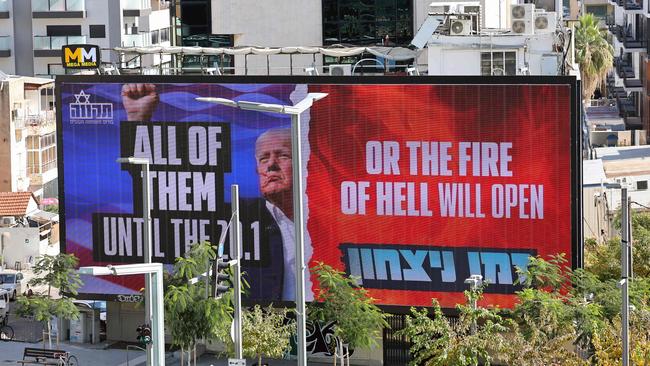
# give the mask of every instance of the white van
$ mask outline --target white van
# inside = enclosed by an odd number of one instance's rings
[[[7,314],[9,310],[9,305],[10,295],[8,291],[3,289],[0,289],[0,323],[2,323],[2,321],[5,317]]]

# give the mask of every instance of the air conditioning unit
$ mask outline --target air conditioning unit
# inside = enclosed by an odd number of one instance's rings
[[[534,17],[535,9],[535,4],[517,4],[515,5],[511,5],[511,10],[510,14],[511,22],[511,31],[516,34],[533,34]]]
[[[15,217],[2,217],[2,221],[1,219],[2,226],[12,226],[16,224],[16,220]]]
[[[350,64],[331,64],[333,65],[329,65],[329,75],[334,76],[348,76],[352,75],[352,65]]]
[[[534,17],[534,31],[536,34],[553,33],[557,30],[557,19],[556,12],[535,12]]]
[[[472,20],[466,19],[454,19],[450,20],[449,31],[450,35],[458,36],[461,35],[470,35],[472,26]]]

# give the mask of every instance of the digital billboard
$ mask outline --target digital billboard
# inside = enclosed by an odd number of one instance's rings
[[[150,173],[153,259],[170,265],[195,242],[225,240],[227,251],[230,245],[225,231],[231,215],[230,184],[240,185],[240,215],[243,238],[242,267],[251,286],[248,301],[281,303],[295,299],[295,236],[293,230],[291,116],[282,113],[244,109],[197,100],[208,97],[235,101],[291,106],[301,102],[310,93],[328,94],[301,115],[306,262],[310,266],[322,261],[359,278],[360,282],[381,305],[427,306],[435,296],[445,308],[463,302],[464,280],[476,273],[488,280],[485,303],[511,307],[518,286],[516,268],[526,266],[530,256],[565,253],[575,267],[578,260],[579,226],[576,222],[576,184],[580,169],[576,115],[577,87],[573,78],[446,78],[221,77],[217,78],[68,76],[57,79],[59,172],[61,199],[63,250],[79,257],[81,266],[141,262],[143,257],[142,183],[141,166],[116,163],[118,157],[139,156],[150,160]],[[143,287],[141,277],[85,277],[81,297],[128,300]],[[310,277],[305,281],[309,300],[319,284]]]

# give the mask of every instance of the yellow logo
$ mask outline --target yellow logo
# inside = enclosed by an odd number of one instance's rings
[[[63,64],[65,68],[94,68],[99,66],[98,47],[93,45],[73,45],[69,46],[63,46]]]

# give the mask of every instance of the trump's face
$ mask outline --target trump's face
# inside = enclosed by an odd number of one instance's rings
[[[292,163],[291,140],[290,132],[287,130],[273,130],[267,132],[259,137],[256,143],[256,148],[255,153],[257,164],[257,172],[259,176],[259,187],[263,196],[267,198],[271,196],[291,191],[292,187]]]

